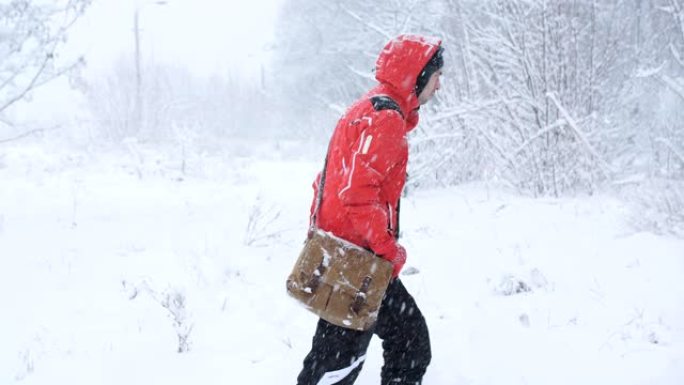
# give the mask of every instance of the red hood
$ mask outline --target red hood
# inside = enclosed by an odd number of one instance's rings
[[[404,99],[396,102],[402,103],[402,108],[406,113],[420,106],[415,91],[416,81],[422,70],[441,45],[441,40],[436,38],[413,35],[401,35],[387,43],[376,62],[376,80],[392,89]]]

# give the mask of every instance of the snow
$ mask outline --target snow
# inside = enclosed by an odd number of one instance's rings
[[[0,351],[0,384],[293,384],[310,345],[317,319],[287,296],[284,283],[307,233],[312,181],[323,161],[274,153],[268,143],[254,144],[248,155],[195,153],[187,159],[186,175],[181,172],[180,151],[143,147],[135,154],[104,150],[83,150],[18,140],[0,146],[0,328],[3,332],[3,347]],[[448,189],[415,191],[402,202],[403,241],[409,256],[403,281],[419,303],[430,328],[434,356],[424,384],[682,384],[684,372],[684,239],[633,231],[628,220],[633,214],[629,205],[608,195],[558,199],[529,199],[485,185],[466,185]],[[380,342],[374,338],[357,385],[378,384],[382,358]],[[187,337],[187,352],[178,353],[182,335]]]

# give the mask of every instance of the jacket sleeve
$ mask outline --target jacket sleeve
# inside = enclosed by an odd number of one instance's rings
[[[372,113],[368,127],[363,131],[352,148],[352,152],[349,161],[345,168],[345,180],[338,194],[355,231],[366,239],[368,245],[377,255],[391,255],[397,252],[397,244],[388,227],[389,220],[387,203],[381,196],[381,188],[390,170],[405,160],[406,155],[405,123],[399,114],[394,111],[385,110]]]
[[[413,130],[417,125],[419,121],[419,110],[420,106],[410,112],[406,122],[407,128],[407,132]]]
[[[321,172],[319,172],[316,177],[313,183],[312,182],[313,194],[313,198],[310,207],[309,225],[310,227],[314,225],[313,220],[313,218],[314,212],[316,208],[318,191],[320,184],[321,174],[322,176]]]

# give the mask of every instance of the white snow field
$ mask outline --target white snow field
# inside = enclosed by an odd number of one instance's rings
[[[251,148],[244,143],[219,153],[188,153],[184,162],[179,151],[143,149],[134,146],[127,152],[108,150],[76,150],[24,140],[0,146],[0,332],[0,384],[138,385],[210,384],[293,385],[315,329],[316,319],[286,296],[284,283],[306,233],[312,181],[323,160],[311,155],[296,157],[297,144]],[[429,324],[434,355],[424,385],[684,384],[684,239],[632,230],[633,209],[606,194],[570,199],[532,199],[483,185],[467,185],[448,189],[416,191],[402,201],[402,228],[409,259],[402,280],[416,298]],[[357,385],[378,385],[382,359],[379,341],[374,338]]]

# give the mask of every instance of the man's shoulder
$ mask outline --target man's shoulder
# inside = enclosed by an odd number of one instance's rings
[[[367,128],[374,129],[381,129],[385,126],[393,127],[397,125],[403,125],[405,120],[403,112],[398,102],[389,95],[383,93],[375,88],[355,101],[348,109],[343,117],[344,121],[353,124],[357,124],[364,123]]]
[[[393,110],[399,113],[403,119],[403,113],[398,103],[388,95],[378,94],[380,95],[374,95],[369,98],[374,111]]]

